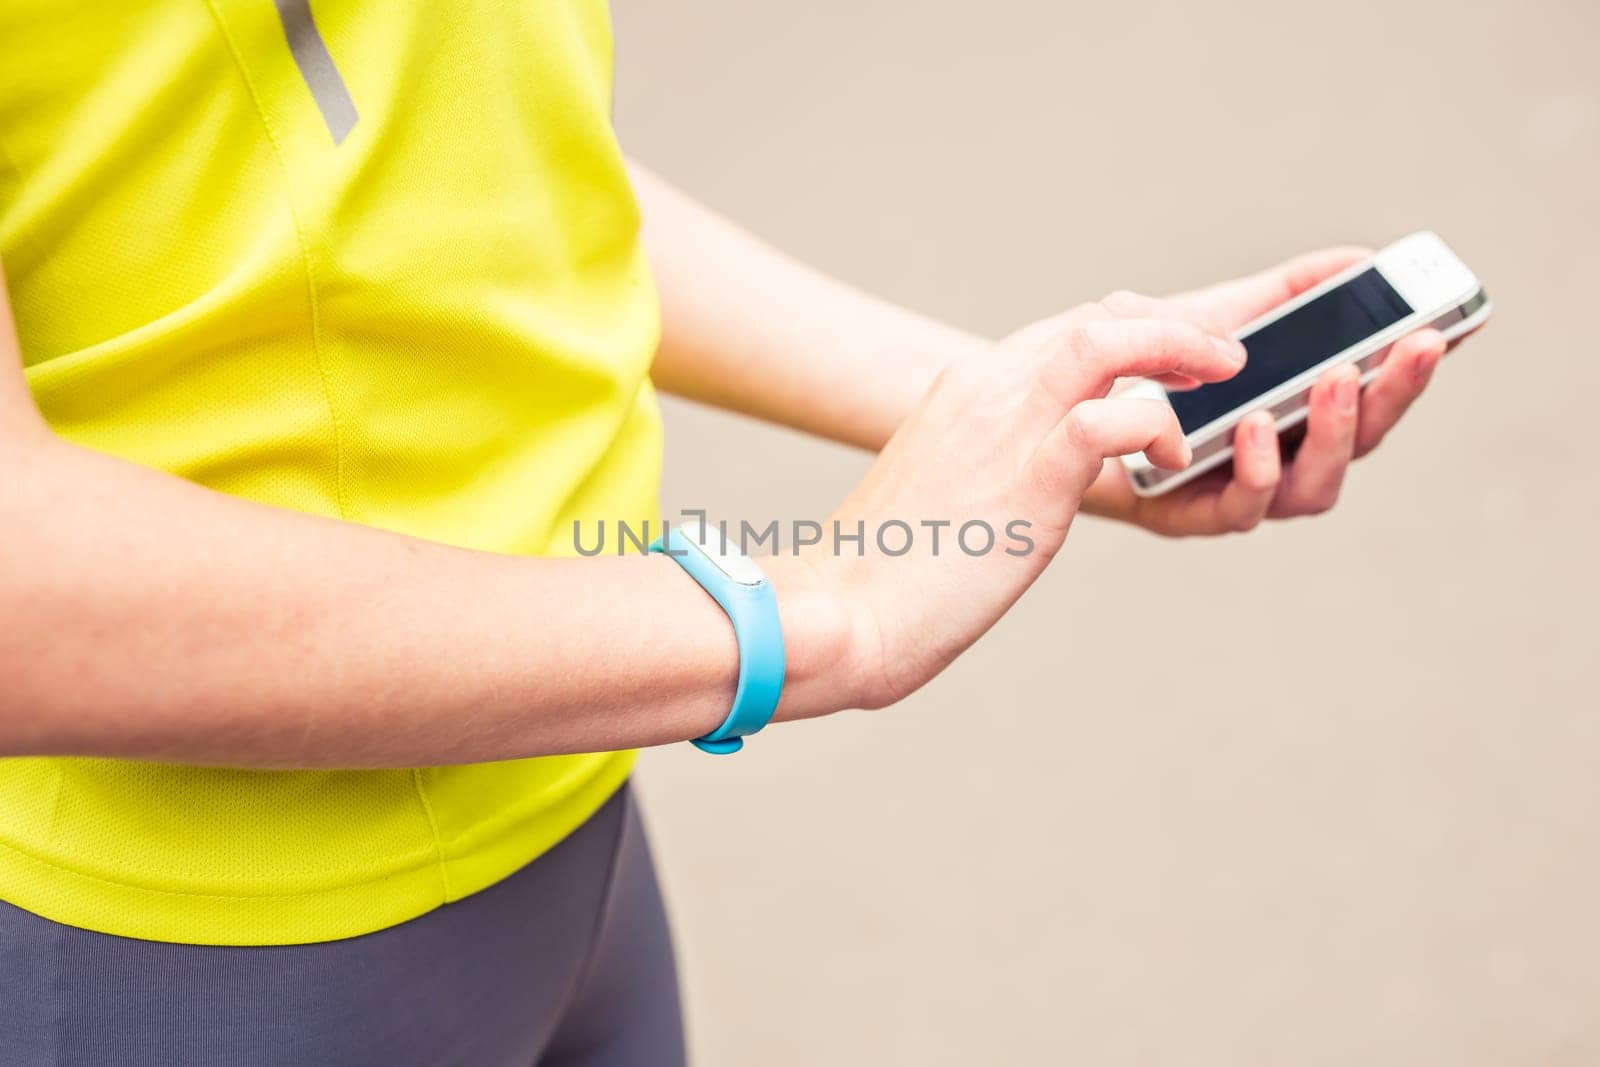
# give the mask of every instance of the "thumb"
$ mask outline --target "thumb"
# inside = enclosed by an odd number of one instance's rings
[[[1029,502],[1044,521],[1063,528],[1072,520],[1083,495],[1099,473],[1106,458],[1143,451],[1153,464],[1168,469],[1183,469],[1193,457],[1172,407],[1163,400],[1138,398],[1096,398],[1076,403],[1047,435],[1027,462],[1025,485],[1034,498]]]

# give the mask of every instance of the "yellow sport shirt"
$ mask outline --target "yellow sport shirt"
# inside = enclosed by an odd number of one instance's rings
[[[655,515],[660,456],[658,411],[646,376],[658,334],[655,294],[637,240],[637,212],[609,121],[611,48],[604,0],[118,0],[6,0],[0,7],[0,241],[29,381],[44,414],[62,437],[246,498],[480,549],[533,555],[572,553],[574,520],[644,520]],[[632,755],[604,753],[419,770],[254,772],[84,759],[0,759],[0,898],[58,922],[124,936],[205,944],[303,943],[348,937],[392,925],[484,888],[540,854],[591,815],[627,776]]]

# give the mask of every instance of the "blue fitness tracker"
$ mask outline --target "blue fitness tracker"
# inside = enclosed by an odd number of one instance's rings
[[[718,536],[702,524],[696,532],[666,524],[663,534],[650,545],[650,551],[666,554],[678,563],[723,608],[733,625],[740,657],[738,680],[732,708],[723,723],[715,730],[691,742],[703,751],[715,754],[729,754],[740,750],[743,738],[759,731],[769,722],[780,699],[785,675],[785,652],[776,597],[770,581],[751,559],[728,545],[726,535]]]

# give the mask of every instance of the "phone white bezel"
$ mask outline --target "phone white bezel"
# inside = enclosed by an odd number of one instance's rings
[[[1373,378],[1394,341],[1420,328],[1434,324],[1451,341],[1474,330],[1487,319],[1493,309],[1475,276],[1436,234],[1424,230],[1405,237],[1243,326],[1234,335],[1242,338],[1374,267],[1414,311],[1411,315],[1340,352],[1187,435],[1196,459],[1187,470],[1173,472],[1153,467],[1141,452],[1122,458],[1136,494],[1152,497],[1176,488],[1227,462],[1233,455],[1231,440],[1235,427],[1249,412],[1270,410],[1280,434],[1306,419],[1311,386],[1330,368],[1349,362],[1361,366],[1363,386]],[[1165,398],[1166,391],[1156,383],[1141,380],[1123,394]]]

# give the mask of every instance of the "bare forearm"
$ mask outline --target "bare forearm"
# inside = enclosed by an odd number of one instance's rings
[[[58,753],[248,766],[410,766],[651,745],[697,736],[717,726],[731,701],[739,661],[730,626],[720,610],[673,562],[662,557],[531,559],[469,551],[245,502],[39,434],[4,442],[0,508],[7,534],[0,541],[0,754]],[[816,667],[840,659],[841,635],[825,598],[808,590],[801,572],[774,561],[792,667],[780,718],[810,715],[840,707],[842,676]]]
[[[663,336],[652,377],[664,390],[856,446],[880,449],[917,404],[944,366],[986,345],[980,339],[837,282],[781,254],[635,165],[632,171],[644,218],[644,239],[662,294]]]

